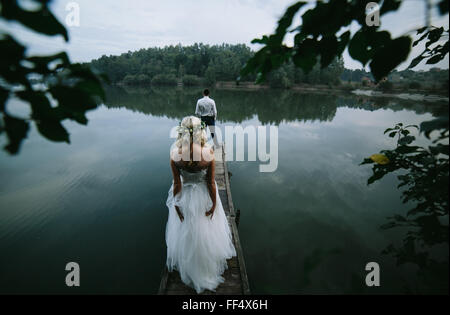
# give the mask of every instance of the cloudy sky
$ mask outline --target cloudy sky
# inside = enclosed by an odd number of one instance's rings
[[[79,8],[80,26],[67,26],[71,41],[66,45],[61,37],[55,38],[38,36],[16,25],[0,24],[0,28],[7,28],[24,42],[31,43],[29,54],[40,54],[59,51],[63,49],[68,51],[73,62],[86,61],[106,55],[114,55],[149,47],[181,44],[188,45],[201,42],[206,44],[237,43],[244,43],[256,50],[259,46],[249,44],[252,39],[273,32],[277,21],[289,5],[296,1],[290,0],[127,0],[55,0],[52,4],[53,11],[63,24],[70,12],[68,5],[75,2]],[[398,12],[385,15],[381,21],[383,29],[387,29],[396,37],[423,25],[425,21],[425,2],[421,0],[406,0]],[[448,27],[448,15],[442,18],[433,10],[431,24]],[[344,59],[347,68],[361,68],[361,64],[353,60],[345,52]],[[448,69],[448,57],[437,66]],[[418,46],[410,55],[410,60],[422,50]],[[300,14],[294,18],[294,24],[300,23]],[[421,65],[416,69],[427,69],[427,66]],[[286,44],[292,43],[292,39],[287,37]],[[356,30],[356,24],[351,29]],[[405,64],[399,68],[405,68]]]

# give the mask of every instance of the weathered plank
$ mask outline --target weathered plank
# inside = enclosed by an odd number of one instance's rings
[[[231,195],[231,191],[229,175],[226,164],[224,144],[215,150],[216,171],[215,178],[218,186],[219,194],[232,234],[237,256],[232,258],[227,261],[228,268],[224,271],[223,276],[225,281],[217,287],[215,292],[205,290],[201,295],[233,295],[250,294],[250,291],[243,253],[235,220],[235,213]],[[197,295],[196,291],[183,283],[177,271],[169,272],[165,266],[162,275],[158,294],[171,295]]]

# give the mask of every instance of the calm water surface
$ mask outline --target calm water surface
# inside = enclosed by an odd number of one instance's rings
[[[368,99],[347,95],[315,95],[281,91],[213,91],[212,96],[216,101],[219,113],[219,125],[274,125],[279,127],[279,167],[274,173],[259,173],[259,162],[229,162],[234,205],[242,211],[239,227],[252,293],[285,293],[401,293],[427,291],[426,286],[413,265],[396,266],[394,258],[380,254],[386,246],[400,241],[406,232],[399,230],[379,230],[387,216],[407,211],[412,205],[402,205],[395,176],[390,176],[368,187],[366,183],[371,174],[370,166],[358,166],[364,157],[395,145],[391,139],[383,136],[383,130],[399,122],[417,124],[440,114],[448,114],[448,104],[427,104],[381,99]],[[172,179],[168,162],[168,151],[173,139],[169,139],[169,131],[182,117],[193,113],[199,93],[198,89],[129,91],[110,87],[106,104],[88,115],[88,127],[65,123],[71,134],[71,145],[49,142],[38,135],[34,127],[18,156],[11,157],[0,151],[0,293],[156,293],[165,259],[165,225],[167,218],[166,197]],[[71,261],[79,262],[81,270],[81,287],[68,289],[65,284],[65,264]],[[371,261],[379,262],[381,269],[381,288],[365,287],[365,264]],[[448,257],[448,247],[438,254]]]

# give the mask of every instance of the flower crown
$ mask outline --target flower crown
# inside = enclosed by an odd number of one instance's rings
[[[197,125],[191,128],[186,127],[181,125],[181,122],[180,122],[178,127],[177,128],[177,132],[179,133],[183,133],[188,132],[191,134],[200,130],[204,130],[206,127],[206,126],[205,122],[202,121],[200,125]]]

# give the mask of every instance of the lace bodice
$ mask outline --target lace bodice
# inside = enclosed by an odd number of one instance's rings
[[[207,169],[203,169],[198,172],[189,172],[185,170],[181,169],[180,170],[180,175],[181,173],[183,183],[187,183],[185,184],[192,183],[198,183],[206,180]]]

